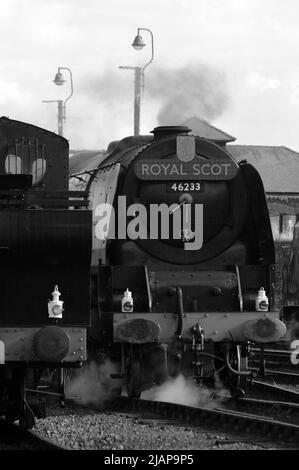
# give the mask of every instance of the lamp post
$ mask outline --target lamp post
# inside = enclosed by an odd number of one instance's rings
[[[140,50],[146,45],[143,40],[142,36],[140,35],[140,31],[146,31],[150,33],[151,39],[151,57],[149,61],[142,67],[119,66],[120,69],[127,69],[134,70],[135,75],[134,88],[134,134],[135,136],[139,135],[140,131],[140,111],[141,93],[141,89],[144,88],[144,71],[147,66],[153,61],[154,57],[154,45],[153,34],[150,29],[144,28],[138,28],[137,33],[132,45],[136,50]]]
[[[57,103],[58,107],[58,112],[57,116],[58,120],[58,134],[62,136],[63,136],[63,131],[64,123],[66,120],[66,102],[72,97],[73,93],[73,84],[72,73],[70,69],[66,67],[58,67],[58,72],[57,72],[53,81],[56,85],[60,86],[64,84],[66,80],[64,80],[63,75],[60,70],[66,70],[69,72],[70,76],[70,84],[71,88],[69,96],[63,101],[64,100],[46,100],[42,102],[46,103]]]

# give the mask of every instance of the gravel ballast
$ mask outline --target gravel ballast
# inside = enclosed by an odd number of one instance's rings
[[[148,419],[143,420],[141,416],[131,415],[127,413],[119,413],[102,410],[98,411],[71,405],[63,409],[53,406],[49,411],[49,417],[38,420],[36,430],[44,436],[69,449],[84,450],[200,450],[208,449],[215,450],[254,450],[277,449],[282,447],[258,436],[254,437],[245,434],[242,436],[231,433],[192,427],[188,425],[175,425]]]

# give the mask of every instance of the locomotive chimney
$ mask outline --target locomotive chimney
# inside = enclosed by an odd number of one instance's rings
[[[192,130],[185,126],[157,126],[159,127],[155,127],[153,131],[150,132],[154,134],[154,140],[158,140],[173,136],[179,135],[182,134],[186,134],[190,132]]]

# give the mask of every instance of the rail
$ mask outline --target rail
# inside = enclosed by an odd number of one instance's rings
[[[223,408],[214,408],[194,407],[165,402],[144,400],[142,399],[130,399],[126,397],[120,397],[114,405],[114,409],[119,411],[148,412],[156,414],[161,418],[166,418],[182,420],[195,426],[203,426],[224,427],[231,426],[234,430],[247,432],[257,434],[268,435],[270,439],[277,440],[288,443],[299,443],[299,425],[278,420],[259,415]]]

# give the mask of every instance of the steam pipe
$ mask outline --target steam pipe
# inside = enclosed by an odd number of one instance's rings
[[[181,337],[182,336],[183,328],[183,296],[182,289],[179,287],[177,287],[176,292],[177,292],[178,302],[178,321],[176,333],[175,333],[177,337]]]
[[[250,371],[238,371],[232,368],[232,367],[229,361],[229,349],[228,347],[226,352],[225,359],[225,364],[230,372],[234,375],[243,376],[249,376],[253,373]]]

